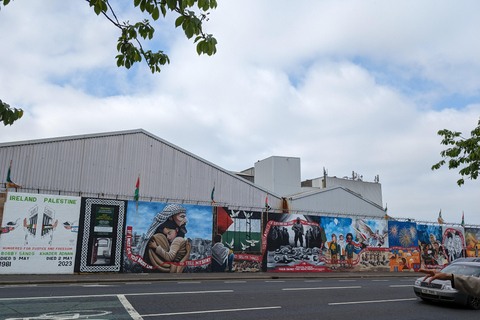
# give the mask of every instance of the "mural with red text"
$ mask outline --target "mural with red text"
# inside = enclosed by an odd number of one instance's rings
[[[239,210],[233,210],[222,207],[216,207],[217,227],[217,234],[222,235],[222,241],[223,245],[234,253],[232,268],[232,272],[257,272],[262,271],[261,239],[262,223],[262,212]]]
[[[263,248],[267,266],[267,271],[272,272],[319,272],[328,271],[328,267],[325,262],[321,259],[326,243],[326,238],[325,231],[321,226],[320,221],[320,217],[291,214],[269,214],[263,237]]]
[[[465,241],[464,228],[460,226],[456,226],[442,225],[443,239],[443,246],[446,258],[449,263],[450,263],[457,259],[465,257],[466,255],[465,251],[466,251]]]
[[[136,201],[128,201],[127,210],[125,251],[124,255],[123,272],[158,272],[177,273],[204,272],[208,271],[211,262],[212,244],[212,229],[213,221],[212,206],[147,202],[138,202],[138,209]]]

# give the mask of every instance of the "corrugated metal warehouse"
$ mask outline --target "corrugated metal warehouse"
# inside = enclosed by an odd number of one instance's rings
[[[135,184],[140,174],[140,200],[147,201],[168,202],[211,205],[211,192],[215,182],[215,201],[220,205],[246,210],[263,209],[268,191],[242,178],[141,129],[136,130],[75,136],[0,144],[0,167],[5,169],[0,172],[0,178],[2,182],[6,181],[7,169],[12,162],[12,179],[22,187],[22,192],[133,200]],[[281,208],[282,198],[269,193],[269,205],[273,208]]]
[[[382,217],[384,213],[381,203],[381,184],[375,184],[374,199],[368,199],[368,192],[362,196],[361,191],[353,192],[338,183],[330,188],[300,188],[300,159],[293,157],[271,157],[255,163],[255,184],[143,130],[134,130],[6,143],[0,144],[0,168],[5,168],[0,173],[0,181],[6,181],[7,169],[12,162],[12,179],[22,187],[21,192],[130,200],[134,197],[134,187],[137,179],[140,174],[140,200],[148,201],[211,205],[211,192],[215,183],[215,199],[217,205],[239,210],[250,210],[263,211],[267,195],[271,212],[284,212],[287,207],[291,213],[360,215]],[[7,184],[1,183],[4,191]]]

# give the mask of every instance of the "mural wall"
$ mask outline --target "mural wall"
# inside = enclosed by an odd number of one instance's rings
[[[433,268],[440,269],[444,267],[448,262],[445,256],[445,252],[443,244],[443,231],[441,225],[435,225],[417,224],[418,245],[420,250],[421,262],[421,268]]]
[[[124,240],[126,211],[126,201],[110,199],[90,198],[82,198],[80,221],[79,227],[81,231],[79,235],[77,250],[79,252],[75,267],[75,272],[120,272],[122,264],[122,252]]]
[[[216,213],[217,217],[217,233],[221,235],[224,246],[232,250],[234,254],[234,258],[232,268],[232,272],[259,272],[262,268],[262,249],[261,245],[262,219],[262,212],[237,211],[231,210],[227,208],[217,207]]]
[[[374,271],[409,272],[422,267],[439,269],[462,257],[480,257],[480,229],[449,225],[421,224],[380,219],[368,219],[290,214],[280,214],[260,212],[238,211],[220,207],[168,203],[138,202],[121,200],[73,197],[10,192],[6,200],[0,237],[0,273],[9,274],[36,274],[48,273],[55,274],[79,272],[167,272],[171,273],[208,272],[213,271],[214,235],[220,234],[223,254],[233,257],[233,264],[222,270],[237,272],[351,272]]]
[[[0,273],[5,274],[66,274],[73,273],[76,253],[76,247],[81,198],[75,197],[10,192],[6,200],[3,215],[2,233],[0,237]]]
[[[408,222],[388,221],[388,233],[390,254],[389,263],[391,272],[417,271],[420,267],[420,254],[418,244],[417,227],[416,223]]]
[[[446,259],[450,263],[459,258],[465,257],[465,241],[464,228],[455,226],[442,225],[443,239],[443,246]]]
[[[328,271],[328,267],[322,259],[326,243],[326,239],[325,232],[321,226],[319,217],[290,214],[269,214],[263,237],[264,254],[266,261],[267,271],[272,272],[315,272]]]
[[[209,271],[211,259],[213,214],[211,206],[205,206],[181,204],[173,204],[149,202],[139,202],[137,207],[137,203],[133,201],[128,201],[127,210],[126,235],[126,242],[124,255],[123,272],[155,272],[184,273]]]
[[[270,216],[264,235],[266,246],[267,271],[274,272],[299,272],[303,271],[310,272],[319,272],[388,270],[388,243],[387,222],[383,220],[372,220],[335,217],[327,217],[279,214]]]
[[[465,228],[465,233],[466,251],[466,255],[469,257],[479,257],[480,255],[480,229],[472,228]]]

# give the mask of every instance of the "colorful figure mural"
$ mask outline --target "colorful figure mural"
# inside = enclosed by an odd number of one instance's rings
[[[466,255],[469,257],[480,257],[480,229],[474,228],[465,228]]]
[[[211,259],[213,214],[210,206],[145,202],[138,202],[138,212],[135,201],[129,201],[127,208],[127,235],[124,259],[123,272],[167,272],[171,273],[192,272],[204,272],[209,270]]]
[[[230,249],[234,252],[234,258],[232,268],[232,272],[256,272],[261,271],[262,261],[261,248],[261,222],[262,212],[254,212],[229,210],[228,208],[216,207],[217,221],[217,233],[221,235],[224,246]]]
[[[440,269],[444,267],[448,262],[445,256],[445,252],[443,246],[443,236],[442,227],[438,225],[433,225],[417,224],[418,245],[420,250],[421,262],[421,266],[424,268],[435,268]]]
[[[389,259],[391,272],[417,271],[420,267],[420,255],[418,245],[418,238],[417,234],[416,223],[410,222],[388,221],[388,228],[390,252],[390,257]]]
[[[446,258],[448,262],[452,262],[457,259],[465,256],[465,240],[464,231],[463,227],[460,227],[444,225],[442,226],[443,238],[443,245]]]
[[[389,249],[388,242],[387,221],[382,219],[376,220],[357,219],[334,217],[321,217],[321,226],[325,231],[327,238],[327,250],[322,252],[326,253],[320,259],[330,266],[330,270],[351,271],[379,271],[383,269],[388,270],[388,251]]]

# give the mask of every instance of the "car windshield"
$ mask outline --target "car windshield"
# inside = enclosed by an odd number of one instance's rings
[[[456,264],[451,264],[443,269],[442,272],[447,273],[458,274],[462,275],[479,277],[480,275],[480,265],[478,266],[474,265]]]

